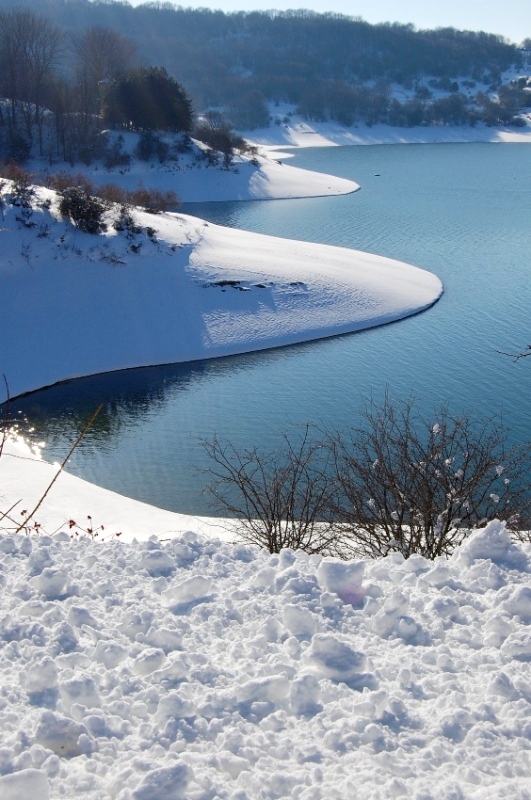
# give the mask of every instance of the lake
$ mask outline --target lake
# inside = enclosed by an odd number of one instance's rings
[[[499,352],[520,351],[531,341],[531,147],[525,144],[435,144],[319,148],[297,152],[290,164],[350,178],[361,184],[361,191],[342,197],[244,203],[195,204],[182,209],[216,223],[279,236],[361,249],[402,260],[435,272],[444,281],[445,293],[436,305],[420,315],[381,328],[288,348],[184,365],[140,369],[76,380],[12,402],[12,412],[37,441],[46,440],[45,457],[53,461],[63,458],[84,422],[100,402],[105,406],[69,464],[69,471],[113,490],[164,508],[191,514],[211,514],[203,489],[206,461],[200,442],[216,435],[240,448],[276,447],[285,431],[308,422],[341,428],[355,423],[366,397],[381,398],[386,390],[399,399],[417,398],[419,407],[426,412],[445,402],[453,412],[469,411],[484,416],[501,414],[514,442],[531,439],[529,400],[531,393],[531,358],[516,362]]]

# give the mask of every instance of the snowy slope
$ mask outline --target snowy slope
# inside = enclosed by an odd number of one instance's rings
[[[531,546],[512,544],[503,524],[495,521],[473,534],[452,557],[429,562],[419,556],[342,562],[285,550],[277,557],[249,546],[221,543],[207,522],[153,509],[62,474],[37,514],[47,534],[12,534],[12,522],[3,518],[0,540],[0,797],[4,800],[266,800],[388,800],[399,796],[419,800],[529,800],[531,773],[531,691],[529,682],[531,603]],[[19,442],[7,442],[0,460],[0,508],[4,511],[22,497],[30,510],[55,472]],[[69,527],[68,518],[90,509],[96,525],[108,521],[105,542],[78,535],[79,526]],[[143,533],[142,543],[130,538],[135,531]],[[11,513],[20,519],[21,503]],[[125,532],[117,539],[115,523]],[[209,538],[198,536],[199,525]]]
[[[0,371],[6,375],[12,396],[68,378],[131,367],[208,358],[263,349],[361,329],[393,321],[427,308],[438,299],[443,288],[438,278],[430,273],[389,259],[340,248],[296,242],[218,227],[196,218],[173,214],[155,215],[134,211],[140,233],[114,230],[117,208],[106,214],[107,232],[97,235],[86,234],[59,217],[55,193],[36,188],[30,216],[21,219],[20,207],[6,205],[1,233],[0,274],[4,304],[0,320]]]
[[[270,159],[290,157],[289,150],[301,148],[314,147],[423,143],[476,142],[509,143],[531,143],[531,115],[526,112],[521,115],[526,124],[523,128],[517,128],[510,126],[488,126],[482,123],[472,126],[433,125],[429,126],[400,127],[383,124],[368,125],[360,122],[347,128],[335,121],[320,122],[307,119],[295,113],[294,107],[286,105],[273,109],[279,123],[266,128],[243,133],[247,139],[259,147],[259,152],[268,155]]]
[[[55,162],[51,165],[42,159],[35,159],[30,162],[32,170],[45,173],[70,172],[86,174],[96,186],[111,183],[129,190],[134,190],[141,186],[175,191],[182,202],[225,201],[284,199],[341,195],[351,193],[359,189],[359,185],[347,179],[292,167],[279,162],[277,156],[265,154],[250,155],[234,154],[231,165],[225,169],[221,163],[210,165],[204,154],[209,149],[200,142],[193,142],[189,150],[177,154],[161,163],[155,156],[146,162],[135,157],[135,150],[139,137],[138,133],[124,132],[119,134],[109,133],[110,141],[117,141],[118,135],[123,142],[123,152],[129,154],[131,161],[129,165],[106,169],[101,161],[95,161],[89,166],[79,163],[72,167],[69,163]],[[181,137],[158,134],[169,146]]]
[[[281,797],[302,800],[384,800],[401,796],[418,800],[526,800],[530,797],[531,693],[529,682],[531,599],[530,554],[511,544],[502,524],[494,522],[471,537],[452,558],[431,563],[418,556],[404,562],[397,554],[377,561],[342,562],[286,551],[275,557],[247,546],[232,546],[187,532],[162,545],[156,537],[138,544],[71,539],[68,531],[49,536],[0,537],[0,791],[1,800],[80,798],[89,800],[270,800]]]

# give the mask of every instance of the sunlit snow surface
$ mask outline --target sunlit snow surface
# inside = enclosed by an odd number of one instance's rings
[[[449,561],[398,557],[343,564],[287,551],[276,557],[248,546],[233,546],[186,532],[161,545],[156,536],[144,543],[74,539],[66,531],[53,536],[5,536],[0,539],[0,731],[0,796],[3,800],[69,798],[135,800],[300,798],[306,800],[416,798],[529,798],[531,738],[529,665],[531,660],[531,578],[528,555],[512,545],[502,525],[495,522],[477,533]]]
[[[66,379],[125,368],[195,360],[254,351],[349,332],[397,320],[431,306],[442,293],[441,281],[432,273],[393,260],[344,248],[300,242],[219,227],[194,217],[177,214],[155,215],[133,210],[138,232],[114,229],[120,210],[116,206],[104,215],[108,230],[97,235],[85,233],[59,215],[57,194],[37,187],[26,219],[22,219],[18,205],[5,204],[1,231],[0,276],[5,303],[0,319],[0,373],[6,376],[12,396]]]

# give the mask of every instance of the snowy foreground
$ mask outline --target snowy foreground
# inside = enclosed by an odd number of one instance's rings
[[[87,800],[185,800],[298,798],[306,800],[415,798],[523,800],[530,797],[531,693],[529,682],[531,599],[530,554],[512,545],[501,523],[493,522],[470,538],[451,559],[430,563],[420,557],[344,562],[285,551],[276,557],[248,546],[233,546],[186,532],[162,544],[155,535],[145,543],[97,542],[87,537],[71,540],[69,530],[53,535],[0,537],[0,731],[0,797],[4,800],[83,798]]]
[[[135,230],[116,230],[120,210],[116,206],[104,215],[108,230],[97,235],[84,233],[59,215],[57,194],[37,187],[29,209],[4,203],[1,238],[0,274],[5,302],[0,319],[0,372],[7,376],[11,397],[69,378],[138,366],[187,361],[243,353],[355,331],[401,319],[433,305],[443,291],[440,280],[431,273],[396,261],[344,248],[298,242],[220,227],[194,217],[177,214],[150,214],[134,209]]]
[[[529,800],[531,796],[531,632],[531,547],[513,545],[501,522],[474,533],[452,558],[429,562],[416,555],[405,562],[397,553],[385,559],[342,562],[285,550],[277,557],[249,546],[220,542],[202,519],[203,538],[184,517],[145,506],[62,474],[36,516],[49,534],[0,534],[0,799],[5,800],[218,800],[272,800],[279,797],[312,800],[386,800],[400,796],[414,800]],[[31,508],[54,474],[53,466],[36,460],[23,445],[9,442],[0,459],[2,512],[24,497],[11,514]],[[69,514],[95,513],[88,501],[96,501],[100,522],[107,521],[105,542],[78,535],[68,526]],[[132,539],[135,528],[144,532],[145,542]],[[112,536],[118,521],[124,526],[122,537]],[[115,518],[107,519],[113,499]]]

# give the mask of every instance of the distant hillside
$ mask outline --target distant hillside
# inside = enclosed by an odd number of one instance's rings
[[[185,105],[189,98],[196,113],[219,109],[237,130],[252,130],[269,126],[271,105],[287,104],[308,119],[319,121],[332,119],[347,127],[358,122],[404,126],[427,125],[524,124],[518,113],[530,105],[531,84],[526,53],[498,35],[481,32],[459,31],[452,28],[422,31],[411,26],[394,23],[371,25],[362,20],[331,13],[319,14],[309,11],[224,13],[207,9],[192,10],[154,1],[135,8],[124,2],[77,0],[0,0],[0,96],[9,100],[10,108],[0,108],[0,157],[22,160],[37,136],[41,156],[45,152],[42,138],[43,110],[53,113],[59,146],[66,152],[66,138],[75,139],[76,158],[83,158],[84,138],[99,135],[93,118],[100,117],[117,79],[140,65],[162,68],[183,89]],[[25,48],[16,36],[26,37],[32,26],[23,24],[13,33],[12,15],[26,10],[47,24],[47,36],[54,38],[53,53],[45,52],[48,42],[39,41],[35,63],[35,48]],[[126,115],[109,114],[105,124],[146,130]]]

